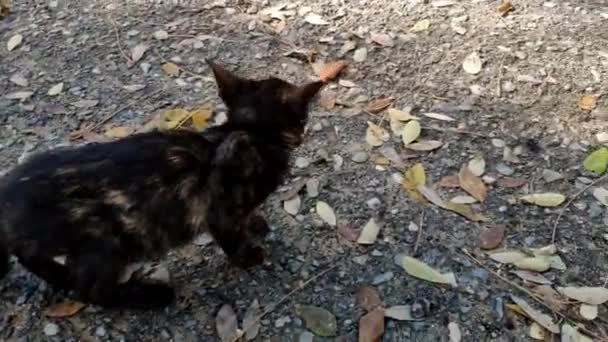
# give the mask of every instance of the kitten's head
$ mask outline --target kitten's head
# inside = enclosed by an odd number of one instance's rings
[[[219,94],[228,108],[228,123],[235,126],[257,130],[269,135],[277,134],[283,141],[293,148],[301,143],[303,131],[307,121],[308,105],[324,84],[319,81],[306,84],[302,86],[296,86],[276,78],[271,78],[260,80],[253,80],[241,78],[220,66],[208,60],[208,63],[212,69],[219,89]]]

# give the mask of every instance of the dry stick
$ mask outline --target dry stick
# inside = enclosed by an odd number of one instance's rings
[[[547,304],[537,295],[531,292],[527,289],[519,285],[500,275],[491,269],[476,258],[465,249],[461,249],[462,253],[464,254],[480,266],[493,275],[509,285],[523,292],[538,303],[548,309],[563,320],[569,320],[575,322],[564,314],[560,312],[555,310]],[[583,329],[585,332],[593,337],[597,338],[597,335],[586,329]]]
[[[316,280],[330,271],[338,267],[338,264],[330,267],[310,278],[300,285],[282,297],[276,302],[266,306],[265,310],[260,314],[253,320],[251,322],[248,326],[243,326],[242,332],[245,332],[251,328],[255,324],[261,320],[264,316],[272,312],[276,307],[284,302],[296,293],[303,289],[309,284]]]
[[[424,221],[424,211],[423,209],[421,213],[419,227],[416,241],[414,246],[413,253],[415,256],[422,236],[423,225]]]
[[[119,50],[122,56],[127,60],[130,65],[132,62],[131,58],[126,54],[122,47],[122,45],[120,39],[119,31],[117,25],[115,21],[111,16],[112,15],[108,14],[108,18],[110,21],[115,32],[116,39]]]
[[[590,188],[600,182],[608,178],[608,173],[607,173],[586,186],[572,197],[560,211],[557,218],[556,219],[553,228],[552,235],[551,244],[555,244],[556,236],[556,235],[558,224],[566,209],[570,206],[573,201]]]
[[[99,128],[104,124],[110,120],[119,113],[139,102],[156,95],[162,91],[162,89],[157,90],[151,93],[138,98],[130,102],[111,113],[100,121],[89,128],[85,128],[80,130],[75,134],[71,136],[71,139],[74,140],[82,138],[84,131],[91,132]]]

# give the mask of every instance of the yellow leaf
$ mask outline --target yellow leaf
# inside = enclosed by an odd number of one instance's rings
[[[539,340],[544,340],[545,338],[546,332],[545,334],[545,329],[541,327],[538,323],[534,322],[530,325],[529,331],[529,335],[532,339]]]
[[[164,64],[163,64],[161,68],[167,75],[175,77],[179,76],[180,70],[180,69],[176,64],[169,62]]]
[[[503,1],[500,6],[499,5],[498,11],[501,16],[506,16],[509,12],[513,10],[513,7],[510,1],[505,1],[503,0]]]
[[[105,131],[104,135],[110,138],[122,138],[127,136],[132,133],[132,129],[128,127],[122,126],[115,126]]]
[[[527,257],[512,263],[517,267],[521,269],[533,271],[542,272],[547,271],[551,267],[550,263],[548,259],[544,257]]]
[[[427,281],[436,283],[449,284],[457,286],[455,277],[454,277],[453,273],[449,273],[443,274],[434,269],[427,264],[412,257],[400,254],[395,257],[395,262],[405,270],[409,274],[414,277]]]
[[[374,147],[381,146],[384,142],[388,141],[390,137],[388,133],[381,127],[373,123],[368,121],[368,127],[366,131],[366,141],[369,145]]]
[[[161,129],[173,129],[178,128],[191,117],[191,112],[185,109],[170,109],[172,110],[167,110],[162,113],[162,119],[159,125]]]
[[[579,101],[579,107],[583,110],[590,111],[594,109],[596,105],[596,97],[594,96],[586,95],[588,96],[583,96]]]
[[[495,261],[502,263],[509,264],[514,263],[523,259],[527,257],[528,256],[524,253],[520,251],[512,250],[502,250],[504,251],[500,251],[489,254],[489,257]]]
[[[336,226],[336,222],[337,222],[336,216],[333,210],[327,203],[322,201],[318,201],[316,204],[316,211],[320,218],[325,222],[331,226]]]
[[[209,108],[200,108],[202,109],[195,110],[191,113],[192,117],[193,127],[197,130],[202,130],[206,128],[208,124],[208,120],[212,117],[213,110]]]
[[[464,204],[455,203],[451,202],[444,203],[444,208],[462,216],[472,221],[479,222],[483,222],[488,221],[488,218],[479,213],[474,212],[471,207]]]
[[[419,21],[411,28],[410,29],[411,32],[419,32],[427,30],[430,26],[431,22],[429,19],[424,19]]]
[[[403,121],[416,120],[420,119],[418,117],[414,116],[411,115],[409,109],[408,111],[400,110],[393,108],[389,108],[387,111],[389,115],[390,120]]]
[[[554,207],[558,206],[565,200],[565,196],[561,194],[557,193],[539,193],[537,194],[532,194],[521,197],[521,200],[529,203],[537,205],[543,207]]]
[[[372,217],[363,228],[359,237],[357,240],[357,243],[367,245],[372,244],[376,241],[380,228]]]
[[[405,175],[402,182],[402,185],[412,199],[420,203],[425,203],[426,201],[417,190],[417,186],[426,184],[426,177],[424,168],[421,163],[417,163],[405,172]]]
[[[73,316],[84,308],[86,304],[74,301],[66,301],[59,303],[55,304],[47,308],[43,312],[45,316],[50,317],[59,318]]]
[[[463,165],[458,175],[461,188],[471,195],[480,202],[484,201],[487,195],[487,188],[485,184],[480,178],[471,172],[468,166]]]
[[[404,144],[407,145],[415,141],[420,135],[421,131],[421,127],[420,123],[416,120],[411,120],[404,126],[402,135],[402,139]]]

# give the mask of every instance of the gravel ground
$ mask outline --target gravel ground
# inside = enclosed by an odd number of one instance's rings
[[[346,59],[350,68],[324,90],[323,98],[335,96],[336,106],[313,106],[305,144],[298,151],[287,189],[300,179],[318,181],[318,191],[299,191],[302,202],[297,215],[285,213],[280,192],[268,200],[265,211],[274,229],[266,242],[273,255],[266,264],[247,273],[230,267],[217,245],[203,241],[169,255],[168,267],[179,292],[178,303],[160,312],[109,311],[89,306],[71,317],[52,318],[42,314],[46,308],[65,299],[17,265],[0,284],[0,340],[14,341],[218,341],[215,318],[219,308],[228,303],[241,319],[255,298],[263,309],[277,303],[262,319],[258,341],[312,341],[306,322],[297,312],[297,305],[321,306],[337,317],[337,338],[314,337],[314,341],[356,341],[364,310],[355,297],[361,287],[374,287],[386,307],[409,304],[416,321],[385,320],[383,341],[449,341],[449,322],[458,325],[463,341],[527,341],[531,321],[506,308],[513,294],[535,303],[515,286],[534,287],[508,271],[515,268],[493,262],[480,247],[480,233],[485,226],[502,225],[507,228],[499,248],[532,248],[551,244],[553,227],[562,208],[555,243],[566,268],[542,273],[555,286],[603,286],[608,275],[608,211],[592,194],[593,187],[575,195],[599,178],[582,168],[582,160],[605,138],[600,134],[608,131],[608,9],[602,1],[512,0],[513,10],[501,16],[498,1],[346,0],[295,1],[268,11],[279,2],[257,1],[185,1],[178,5],[165,1],[16,1],[11,14],[0,22],[0,170],[7,170],[31,152],[98,139],[112,126],[140,128],[163,110],[213,104],[219,121],[224,110],[204,58],[211,58],[247,77],[277,76],[297,83],[316,78],[313,63]],[[395,148],[407,169],[418,161],[424,165],[428,184],[434,185],[444,176],[456,175],[465,162],[483,155],[488,196],[472,207],[490,220],[479,224],[432,205],[420,205],[394,180],[404,173],[398,165],[386,165],[379,148],[371,148],[365,141],[368,120],[389,130],[386,112],[370,113],[367,103],[379,97],[392,97],[394,109],[412,108],[412,114],[421,118],[423,138],[442,141],[442,148],[428,152],[410,152],[393,136],[383,146]],[[456,274],[458,286],[438,285],[409,276],[394,260],[399,252],[413,256],[439,270]],[[555,209],[521,204],[522,194],[558,191],[574,201]],[[373,217],[381,228],[378,238],[371,246],[354,243],[344,237]],[[314,212],[317,201],[326,201],[336,214],[338,229],[327,224]],[[599,305],[599,317],[584,324],[598,339],[608,323],[606,306]],[[483,61],[478,72],[463,67],[463,61],[473,53]],[[94,124],[97,132],[75,141],[69,138],[72,132]],[[170,61],[183,69],[179,76],[170,78],[160,67]],[[460,189],[435,187],[444,198],[465,194]],[[561,312],[580,322],[577,305],[564,306]],[[521,187],[505,187],[501,180],[507,177],[528,182]],[[595,96],[596,102],[584,111],[579,102],[585,96]],[[133,61],[133,50],[144,43],[148,48],[140,59]],[[455,121],[436,120],[423,114],[442,113]],[[9,40],[19,33],[23,39],[9,52]],[[482,265],[465,255],[468,250]]]

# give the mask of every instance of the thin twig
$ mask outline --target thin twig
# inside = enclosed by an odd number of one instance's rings
[[[420,216],[420,220],[417,237],[414,247],[413,252],[414,255],[416,255],[418,247],[422,237],[423,226],[424,220],[424,211],[423,209]]]
[[[108,18],[110,21],[114,30],[118,48],[121,54],[127,61],[130,66],[133,62],[132,59],[126,54],[122,47],[119,31],[116,21],[114,20],[110,14],[108,14]]]
[[[451,128],[443,128],[432,126],[423,126],[422,129],[438,131],[443,132],[447,132],[461,134],[468,135],[490,139],[494,138],[493,137],[480,133],[462,130]]]
[[[339,263],[326,269],[310,278],[294,289],[282,297],[274,303],[267,305],[264,311],[257,316],[251,323],[243,327],[242,331],[245,332],[250,329],[253,325],[258,323],[262,318],[273,311],[277,307],[288,299],[295,294],[303,289],[308,285],[327,273],[332,270],[338,267]]]
[[[552,234],[551,244],[555,244],[557,230],[558,224],[565,211],[572,203],[576,199],[582,194],[590,188],[595,185],[608,178],[608,173],[592,182],[586,186],[581,190],[574,195],[562,208],[559,213],[554,223]]]
[[[99,122],[95,124],[88,128],[84,128],[76,132],[70,136],[71,140],[75,140],[79,139],[83,137],[85,132],[91,132],[99,128],[114,117],[121,112],[134,105],[140,102],[156,95],[162,91],[162,89],[153,92],[149,94],[137,98],[116,110],[105,117]]]

